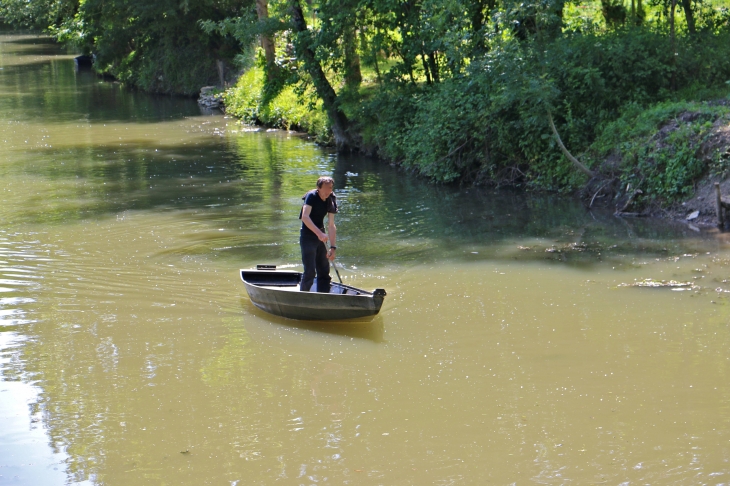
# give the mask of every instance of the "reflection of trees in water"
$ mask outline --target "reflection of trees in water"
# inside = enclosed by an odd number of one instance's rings
[[[36,51],[26,48],[21,51],[22,56],[43,56],[39,59],[31,57],[31,62],[21,56],[21,63],[5,65],[0,81],[3,91],[1,110],[14,120],[42,120],[47,123],[97,123],[127,121],[138,123],[148,123],[199,115],[200,111],[195,100],[165,96],[154,96],[123,88],[120,84],[101,80],[93,72],[75,69],[73,59],[56,59],[50,55],[63,53],[60,47],[40,44]]]
[[[483,258],[501,258],[497,253],[502,246],[523,239],[544,239],[540,250],[580,243],[579,251],[562,252],[559,261],[591,262],[625,254],[662,254],[680,252],[696,238],[693,232],[660,221],[619,219],[606,212],[588,211],[578,201],[552,195],[529,195],[509,190],[435,186],[376,161],[355,157],[329,157],[311,144],[279,134],[234,134],[223,140],[215,136],[196,144],[160,147],[154,142],[125,143],[123,147],[82,145],[75,148],[43,151],[45,157],[57,163],[28,166],[27,171],[52,180],[52,197],[26,206],[24,218],[38,222],[57,222],[116,214],[129,210],[171,210],[191,212],[188,217],[212,226],[227,228],[231,232],[186,246],[183,251],[207,254],[215,248],[229,256],[251,262],[298,263],[299,210],[303,193],[312,188],[319,174],[334,173],[341,211],[337,218],[342,261],[349,265],[380,264],[462,258],[476,248]],[[536,253],[514,252],[508,258],[540,259]]]
[[[642,220],[624,221],[607,212],[596,211],[590,212],[577,200],[555,195],[530,195],[512,190],[433,186],[383,165],[360,159],[341,157],[336,167],[335,177],[338,184],[343,184],[342,207],[352,210],[341,218],[343,246],[353,248],[342,255],[356,255],[356,262],[389,262],[429,260],[433,258],[461,259],[473,250],[488,258],[531,259],[554,259],[544,251],[556,245],[567,247],[572,244],[575,251],[562,254],[560,261],[592,262],[625,254],[664,254],[683,251],[682,247],[690,243],[686,238],[696,241],[696,235],[687,229],[662,221]],[[514,251],[504,255],[501,248],[506,244],[516,247],[521,239],[542,240],[540,255]],[[633,231],[626,231],[626,224],[633,226]],[[350,242],[348,235],[356,235]]]
[[[588,212],[579,201],[551,195],[536,196],[507,190],[434,186],[379,162],[357,157],[331,157],[312,144],[281,134],[243,133],[222,138],[213,136],[195,144],[161,146],[154,141],[137,141],[118,146],[81,143],[76,147],[38,151],[48,163],[28,165],[27,172],[49,181],[49,190],[19,212],[22,219],[40,223],[59,223],[93,217],[115,216],[125,211],[178,211],[184,217],[227,232],[192,242],[183,251],[208,254],[215,248],[221,254],[248,262],[299,263],[299,210],[303,193],[312,188],[319,174],[334,174],[341,211],[337,218],[340,260],[347,265],[380,264],[438,259],[461,259],[477,250],[482,258],[498,258],[502,247],[524,239],[544,239],[542,251],[555,245],[586,244],[588,251],[564,253],[560,260],[592,262],[612,255],[678,252],[695,235],[684,228],[649,220],[622,220],[604,212]],[[518,252],[508,258],[533,259],[538,255]]]

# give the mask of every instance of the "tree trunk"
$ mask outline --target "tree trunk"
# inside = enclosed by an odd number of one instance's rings
[[[376,73],[378,83],[382,85],[382,81],[381,74],[379,67],[378,58],[378,51],[377,49],[373,49],[374,53],[373,52],[374,65]]]
[[[601,0],[601,8],[604,19],[608,27],[616,27],[620,25],[623,25],[626,19],[627,12],[622,0]]]
[[[431,76],[434,83],[440,83],[440,78],[436,52],[432,51],[429,55],[429,59],[428,59],[430,71],[431,71]]]
[[[646,15],[645,11],[643,7],[642,0],[636,0],[636,10],[634,20],[635,26],[643,26]]]
[[[689,32],[692,34],[696,33],[696,27],[692,9],[691,0],[682,0],[682,4],[685,14]]]
[[[407,59],[403,54],[401,49],[397,45],[393,45],[393,48],[398,56],[403,60],[403,64],[406,66],[410,80],[413,85],[416,85],[415,78],[413,74],[413,63],[416,61],[411,61],[411,59]]]
[[[645,14],[642,3],[642,0],[631,0],[631,23],[635,26],[642,26],[645,18]]]
[[[293,28],[296,33],[294,43],[297,59],[303,63],[305,71],[311,76],[317,94],[322,101],[331,124],[333,133],[338,150],[353,149],[358,147],[349,130],[350,126],[349,121],[339,107],[339,101],[336,93],[326,76],[319,62],[316,58],[312,45],[311,33],[307,28],[303,12],[299,0],[289,0],[289,8],[292,20]]]
[[[677,0],[671,0],[670,21],[671,52],[672,59],[671,88],[672,91],[676,91],[676,47],[675,24],[675,15]]]
[[[357,39],[356,30],[354,25],[347,25],[344,30],[343,37],[345,60],[345,85],[350,89],[358,89],[362,81],[360,58],[357,52]]]
[[[426,56],[425,52],[422,47],[421,52],[421,58],[426,79],[427,84],[430,85],[432,84],[432,79],[429,71],[429,67]]]
[[[556,19],[550,26],[550,38],[558,37],[562,33],[564,16],[565,2],[564,0],[558,0],[553,2],[553,13]]]
[[[273,76],[275,76],[278,70],[275,60],[275,45],[274,41],[270,36],[262,35],[261,38],[261,45],[264,52],[266,63],[266,72],[267,80],[271,80]],[[268,7],[267,0],[256,0],[256,9],[259,21],[263,21],[268,19]]]
[[[469,2],[469,13],[471,25],[472,45],[472,52],[479,54],[484,52],[485,48],[483,28],[485,23],[485,19],[484,10],[486,1],[482,0]]]

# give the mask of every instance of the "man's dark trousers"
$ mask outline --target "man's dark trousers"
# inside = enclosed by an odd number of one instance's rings
[[[304,269],[300,286],[300,291],[310,291],[316,274],[317,280],[317,292],[329,293],[331,278],[329,274],[330,270],[329,260],[327,258],[327,250],[325,245],[322,241],[306,238],[300,238],[300,244]]]

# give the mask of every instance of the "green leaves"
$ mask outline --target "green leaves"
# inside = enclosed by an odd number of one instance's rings
[[[148,91],[184,94],[196,94],[203,85],[218,83],[217,60],[230,63],[242,46],[230,35],[213,29],[203,30],[200,26],[201,21],[208,27],[225,19],[238,17],[254,4],[229,0],[154,0],[43,0],[28,2],[24,0],[8,0],[0,3],[0,15],[15,25],[45,28],[60,41],[76,45],[86,53],[93,53],[96,57],[95,70],[116,76],[120,80]]]

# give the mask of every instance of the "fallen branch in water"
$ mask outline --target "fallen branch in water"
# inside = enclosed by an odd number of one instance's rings
[[[643,194],[643,191],[636,189],[631,195],[621,209],[617,210],[615,214],[620,216],[624,215],[625,216],[631,216],[638,215],[638,213],[629,213],[625,212],[631,204],[636,196],[639,194]]]
[[[605,186],[614,181],[612,180],[614,179],[607,181],[599,187],[599,188],[593,196],[588,207],[591,208],[594,201],[600,192],[602,191]]]

